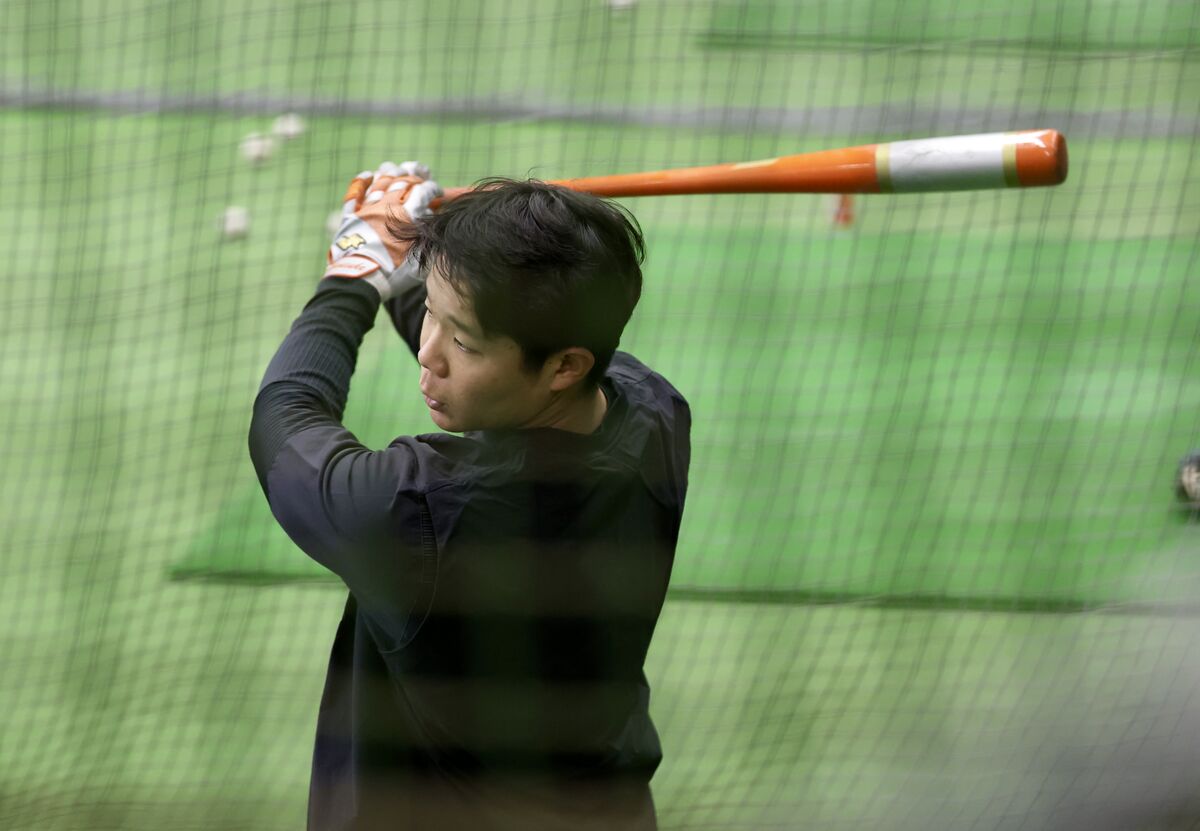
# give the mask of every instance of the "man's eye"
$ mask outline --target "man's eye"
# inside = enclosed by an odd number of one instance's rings
[[[469,353],[474,353],[475,351],[460,341],[459,339],[455,338],[454,342],[458,348],[464,352]]]

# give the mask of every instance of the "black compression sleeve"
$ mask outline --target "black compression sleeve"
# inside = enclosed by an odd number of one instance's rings
[[[265,482],[266,474],[281,448],[290,436],[312,425],[341,420],[362,339],[372,326],[380,303],[377,291],[368,283],[337,278],[322,280],[316,293],[299,316],[268,366],[255,405],[250,434],[250,452],[261,482]]]
[[[323,280],[269,364],[255,403],[249,438],[251,458],[275,519],[296,545],[312,558],[340,577],[377,624],[386,622],[385,631],[402,631],[419,592],[427,564],[420,500],[406,491],[417,478],[416,457],[400,444],[381,451],[369,451],[341,422],[361,340],[371,327],[380,302],[374,287],[362,282],[333,278]]]
[[[421,326],[425,312],[426,293],[424,283],[412,287],[386,302],[385,307],[392,320],[395,330],[408,346],[415,358],[419,350]]]

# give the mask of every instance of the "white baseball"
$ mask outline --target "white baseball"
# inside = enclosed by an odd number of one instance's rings
[[[247,209],[241,206],[228,206],[221,215],[220,225],[223,236],[228,239],[237,239],[245,236],[248,230],[249,222],[249,217]]]
[[[252,164],[258,165],[270,159],[275,149],[276,141],[272,136],[255,133],[250,133],[242,139],[239,148],[243,159]]]
[[[303,135],[306,130],[306,122],[299,114],[289,113],[280,116],[275,119],[272,126],[272,134],[283,141],[289,141]]]

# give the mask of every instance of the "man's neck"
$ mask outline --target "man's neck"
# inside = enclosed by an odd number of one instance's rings
[[[569,401],[561,401],[561,409],[557,412],[547,412],[544,421],[530,426],[542,426],[585,435],[593,433],[599,428],[607,411],[608,400],[598,385],[589,392],[582,392]]]

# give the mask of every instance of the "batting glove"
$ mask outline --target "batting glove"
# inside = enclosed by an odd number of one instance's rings
[[[372,284],[384,302],[399,293],[404,285],[420,279],[418,265],[408,254],[408,243],[397,241],[387,230],[387,220],[412,221],[431,214],[431,202],[442,194],[442,188],[429,178],[430,170],[421,162],[406,162],[400,165],[385,161],[376,171],[364,171],[352,180],[344,197],[341,224],[328,251],[328,265],[324,277],[360,278]]]

